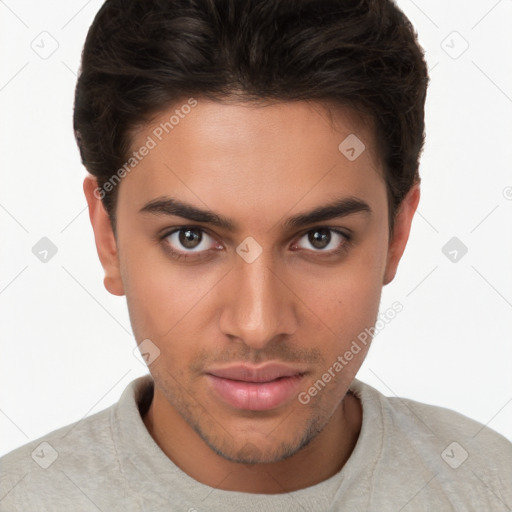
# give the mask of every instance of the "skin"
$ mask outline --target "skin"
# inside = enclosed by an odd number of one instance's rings
[[[98,184],[90,174],[83,182],[99,257],[104,269],[106,290],[115,295],[126,295],[131,322],[137,343],[149,338],[161,352],[149,368],[155,382],[153,402],[143,420],[154,440],[173,462],[194,479],[219,489],[258,493],[281,493],[311,486],[334,475],[344,466],[357,441],[363,413],[358,399],[347,390],[369,350],[365,347],[306,405],[294,397],[271,411],[245,411],[228,406],[211,389],[204,371],[216,367],[239,363],[284,362],[307,370],[300,391],[307,391],[350,346],[359,333],[376,322],[382,287],[393,279],[404,250],[420,194],[418,184],[407,194],[396,216],[393,238],[389,240],[386,187],[375,144],[372,122],[344,107],[331,120],[322,104],[303,101],[256,105],[238,102],[221,103],[198,99],[198,103],[119,184],[116,236],[101,201],[93,193]],[[230,218],[239,226],[236,232],[178,217],[138,212],[147,202],[167,195]],[[284,228],[285,219],[348,195],[366,201],[372,210],[315,223],[299,229]],[[168,119],[175,109],[176,104],[133,132],[133,149],[141,147],[157,124]],[[200,249],[181,245],[177,234],[162,238],[182,226],[203,228]],[[349,161],[337,147],[352,132],[365,143],[366,149],[355,161]],[[353,236],[350,242],[332,232],[326,253],[310,239],[318,228],[338,229]],[[235,250],[249,235],[262,247],[262,254],[249,264]],[[196,255],[196,259],[178,260],[165,251],[166,243],[179,252]],[[346,247],[342,254],[332,255],[334,248]]]

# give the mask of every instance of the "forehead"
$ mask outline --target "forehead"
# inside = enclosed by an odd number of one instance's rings
[[[274,150],[278,145],[284,152],[290,145],[295,151],[298,138],[306,150],[319,143],[324,145],[328,144],[327,137],[333,136],[335,143],[342,135],[356,134],[365,141],[367,152],[372,158],[374,166],[378,167],[379,163],[374,138],[374,118],[346,105],[334,104],[326,100],[309,101],[243,101],[232,99],[220,102],[202,98],[184,98],[165,109],[153,115],[151,121],[146,124],[138,125],[130,134],[132,149],[136,149],[144,140],[147,135],[151,135],[159,146],[172,145],[172,139],[180,139],[182,135],[188,137],[191,129],[196,143],[215,146],[207,148],[224,154],[233,153],[238,149],[245,152],[256,146],[261,156],[264,149]]]
[[[138,152],[146,146],[150,148],[121,183],[120,196],[136,208],[153,199],[167,194],[218,211],[230,208],[233,216],[258,213],[263,219],[269,212],[266,207],[281,205],[284,210],[300,203],[304,206],[330,198],[337,198],[342,194],[362,197],[368,201],[378,188],[380,193],[384,184],[375,145],[372,121],[345,107],[331,108],[325,103],[307,101],[253,104],[237,102],[223,103],[197,98],[195,106],[184,108],[191,103],[185,99],[158,113],[150,123],[137,128],[132,137],[132,151]]]

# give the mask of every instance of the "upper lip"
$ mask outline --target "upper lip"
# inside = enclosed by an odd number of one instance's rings
[[[239,365],[215,369],[209,369],[206,373],[213,376],[226,379],[248,382],[254,382],[258,383],[269,382],[279,378],[295,376],[301,375],[305,373],[304,369],[287,365],[280,363],[272,363],[259,366]]]

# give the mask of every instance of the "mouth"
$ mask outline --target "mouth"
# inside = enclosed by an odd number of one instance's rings
[[[239,410],[263,411],[277,408],[288,402],[295,397],[306,372],[304,368],[293,367],[281,364],[273,363],[258,367],[245,365],[240,365],[210,370],[205,373],[214,394],[227,405]]]

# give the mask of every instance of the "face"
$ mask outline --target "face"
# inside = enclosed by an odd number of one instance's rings
[[[392,279],[405,245],[417,196],[397,219],[394,242],[388,239],[387,190],[374,146],[372,126],[347,109],[337,111],[333,122],[319,103],[295,102],[258,106],[241,103],[223,104],[200,99],[192,109],[175,106],[159,114],[149,125],[138,128],[133,137],[133,150],[151,146],[118,185],[117,234],[114,242],[107,224],[95,221],[96,240],[106,275],[105,284],[113,294],[125,294],[137,344],[146,339],[156,391],[175,420],[196,433],[213,451],[232,461],[267,462],[282,460],[298,452],[326,428],[338,409],[368,350],[369,343],[350,350],[359,334],[376,322],[382,286]],[[178,108],[180,114],[171,129],[161,130]],[[90,208],[94,200],[99,212],[99,201],[88,196]],[[351,350],[350,360],[342,356]]]

